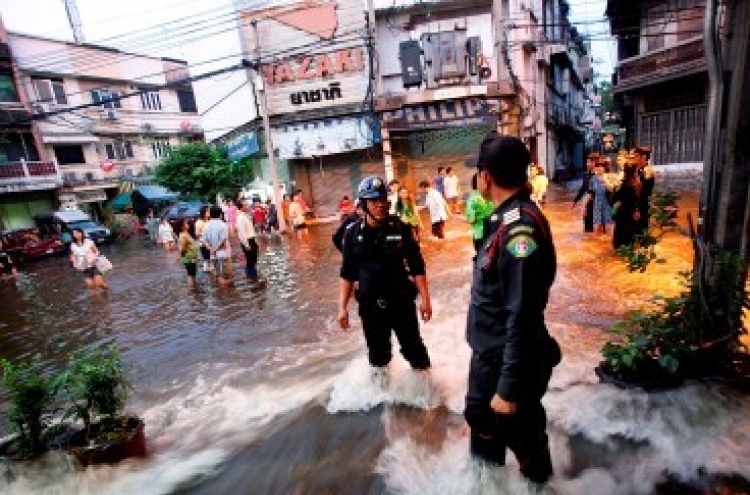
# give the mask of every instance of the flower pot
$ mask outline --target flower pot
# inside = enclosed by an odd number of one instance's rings
[[[136,417],[121,418],[121,426],[119,434],[113,439],[100,440],[97,436],[99,432],[99,424],[92,425],[91,430],[94,440],[87,441],[85,431],[81,430],[72,437],[70,443],[65,447],[67,452],[72,455],[84,466],[96,464],[113,464],[130,457],[146,457],[145,423]]]
[[[677,388],[684,382],[684,376],[680,375],[671,375],[663,372],[658,368],[650,367],[636,374],[626,376],[614,374],[607,369],[603,362],[595,368],[595,372],[602,383],[611,384],[623,389],[630,389],[639,388],[647,392],[657,392]]]

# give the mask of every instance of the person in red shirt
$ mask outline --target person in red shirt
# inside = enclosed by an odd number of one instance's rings
[[[339,203],[338,208],[342,223],[346,217],[354,212],[354,203],[350,200],[348,196],[344,196]]]
[[[252,217],[255,229],[257,233],[261,233],[265,234],[267,231],[267,212],[265,207],[259,200],[255,199],[253,202],[252,211]]]

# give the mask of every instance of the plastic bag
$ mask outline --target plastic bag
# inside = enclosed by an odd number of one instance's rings
[[[113,266],[111,262],[104,256],[98,256],[96,263],[96,267],[98,271],[102,274],[112,270]]]

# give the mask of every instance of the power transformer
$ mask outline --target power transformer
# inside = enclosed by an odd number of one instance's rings
[[[421,52],[420,43],[415,40],[401,42],[399,46],[399,57],[401,65],[402,75],[403,87],[407,89],[413,87],[421,87],[424,77],[421,59]]]

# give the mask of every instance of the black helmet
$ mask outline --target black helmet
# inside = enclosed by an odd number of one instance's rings
[[[361,200],[368,200],[383,199],[387,198],[388,194],[384,181],[376,176],[368,176],[360,183],[357,194],[357,198]]]

